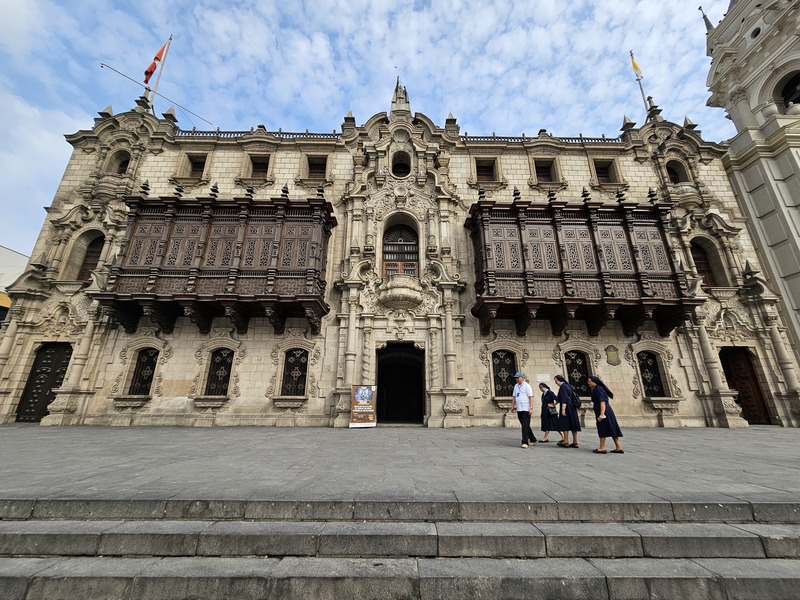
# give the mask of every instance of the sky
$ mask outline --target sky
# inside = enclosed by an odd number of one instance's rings
[[[112,104],[114,114],[129,111],[142,91],[143,72],[161,46],[173,35],[158,91],[173,102],[155,98],[158,116],[176,102],[209,122],[175,108],[181,129],[247,130],[261,123],[269,130],[337,132],[349,110],[360,126],[376,113],[388,111],[397,76],[408,91],[412,112],[422,112],[442,127],[449,112],[456,117],[464,135],[535,135],[541,128],[557,136],[617,137],[625,115],[642,126],[646,112],[630,60],[631,49],[644,76],[642,83],[667,120],[682,123],[687,115],[710,141],[724,141],[737,133],[721,108],[708,108],[706,30],[696,2],[653,0],[261,0],[241,1],[229,0],[0,0],[4,24],[0,45],[0,127],[6,143],[0,148],[0,245],[30,255],[72,151],[63,135],[91,128],[98,112]],[[705,0],[703,8],[714,25],[722,18],[730,0]],[[99,66],[102,62],[128,75],[133,81]]]

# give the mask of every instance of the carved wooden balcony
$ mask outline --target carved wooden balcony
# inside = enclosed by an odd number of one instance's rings
[[[106,288],[93,293],[109,316],[130,332],[135,331],[141,316],[146,315],[166,333],[171,333],[178,318],[187,317],[204,333],[209,332],[213,317],[227,317],[239,333],[246,333],[251,317],[266,317],[277,332],[282,334],[287,317],[305,317],[313,333],[319,333],[322,317],[330,311],[324,300],[327,247],[332,229],[336,224],[332,206],[321,196],[304,199],[289,199],[286,189],[281,197],[259,200],[251,197],[224,199],[213,196],[200,198],[129,196],[125,200],[129,208],[127,235],[120,254],[111,267]]]
[[[613,319],[620,321],[625,335],[631,335],[649,319],[654,320],[661,335],[666,336],[684,321],[702,301],[688,295],[685,274],[679,269],[669,233],[670,203],[659,202],[652,191],[648,203],[629,202],[620,191],[617,204],[609,205],[593,201],[585,191],[583,204],[569,205],[551,193],[547,204],[535,205],[521,199],[517,191],[512,204],[501,204],[481,198],[472,206],[466,224],[474,243],[477,300],[471,312],[479,319],[482,334],[489,335],[494,319],[512,319],[519,335],[524,335],[533,319],[545,319],[550,322],[553,335],[560,335],[572,319],[585,319],[589,335],[598,335],[603,326]]]

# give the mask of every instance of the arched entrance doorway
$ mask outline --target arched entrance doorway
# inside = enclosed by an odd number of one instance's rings
[[[48,414],[47,407],[55,398],[54,389],[60,387],[63,380],[68,366],[72,351],[71,345],[67,343],[46,343],[38,351],[17,411],[17,422],[38,422]]]
[[[424,351],[414,347],[413,343],[389,342],[386,347],[377,351],[377,423],[405,423],[422,424],[424,419]]]
[[[737,402],[741,405],[744,417],[750,425],[765,424],[771,424],[763,392],[749,352],[746,348],[732,347],[727,347],[720,350],[719,356],[729,387],[738,391]]]

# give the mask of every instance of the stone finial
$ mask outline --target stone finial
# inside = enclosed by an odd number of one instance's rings
[[[709,34],[714,30],[714,26],[712,24],[705,13],[702,6],[698,6],[700,7],[698,8],[702,14],[705,26],[706,26],[707,34]]]
[[[218,186],[215,182],[211,187],[210,189],[210,193],[211,197],[215,198],[218,196],[219,188],[218,190]]]
[[[622,126],[619,131],[626,132],[627,132],[635,127],[636,123],[634,122],[626,116],[624,116],[624,118]]]
[[[287,199],[289,198],[289,191],[288,184],[284,184],[281,191],[281,197]]]
[[[113,116],[113,109],[111,104],[109,104],[106,108],[101,111],[97,112],[101,118],[109,118]]]
[[[655,190],[654,190],[651,186],[648,191],[647,198],[650,203],[655,205],[658,201],[658,195]]]
[[[591,202],[591,194],[587,189],[586,187],[583,187],[581,195],[583,202],[586,203]]]
[[[245,191],[246,193],[246,197],[252,199],[254,195],[254,187],[252,186],[247,186]]]
[[[478,197],[479,201],[485,200],[485,191],[483,187],[484,186],[480,186],[478,190]]]
[[[548,202],[553,202],[557,200],[557,195],[555,190],[551,188],[550,188],[547,193]]]
[[[514,186],[513,193],[514,201],[519,201],[521,198],[521,194],[517,186]]]
[[[751,279],[755,277],[760,271],[753,268],[749,260],[747,260],[742,274],[745,279]]]
[[[180,183],[179,183],[174,187],[175,194],[177,197],[181,197],[184,191],[184,186]]]
[[[324,199],[324,188],[322,184],[319,184],[316,190],[318,199],[319,198]]]
[[[140,187],[140,191],[141,195],[146,196],[149,194],[150,189],[149,180],[145,180],[141,185]]]
[[[687,117],[685,117],[683,125],[683,128],[691,131],[697,128],[697,124],[693,122]]]
[[[400,85],[399,78],[399,74],[397,77],[397,81],[392,100],[390,114],[393,114],[399,111],[404,111],[410,113],[410,104],[407,92],[405,87]]]
[[[621,204],[625,202],[626,198],[625,194],[622,190],[622,189],[618,187],[615,195],[617,202]]]
[[[167,120],[174,124],[178,122],[175,112],[174,106],[171,106],[166,112],[162,113],[162,117]]]

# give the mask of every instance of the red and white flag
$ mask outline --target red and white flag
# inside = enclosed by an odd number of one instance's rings
[[[157,63],[162,60],[165,50],[169,42],[166,42],[156,54],[153,61],[148,68],[144,71],[144,82],[145,84],[149,83],[150,78],[155,72],[157,68]]]

